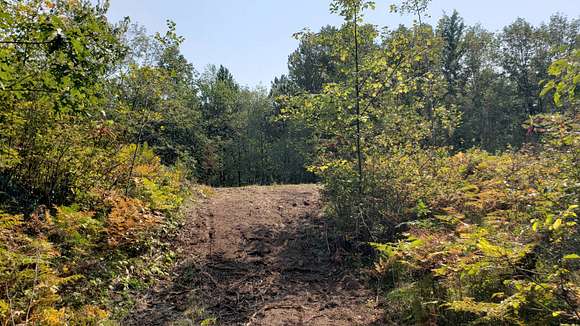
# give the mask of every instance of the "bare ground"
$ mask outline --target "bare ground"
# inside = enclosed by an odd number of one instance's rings
[[[321,214],[319,188],[314,185],[253,187],[229,189],[216,189],[214,194],[196,204],[188,215],[185,225],[180,232],[176,246],[181,262],[174,270],[171,277],[149,292],[139,303],[137,309],[125,323],[134,325],[197,325],[206,318],[213,317],[218,325],[379,325],[380,310],[374,304],[375,294],[365,287],[365,274],[347,266],[339,244],[329,238],[330,227]]]

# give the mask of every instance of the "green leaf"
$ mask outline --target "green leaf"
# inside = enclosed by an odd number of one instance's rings
[[[580,259],[580,255],[576,254],[568,254],[563,257],[563,259],[568,260],[576,260]]]
[[[551,225],[553,222],[553,218],[554,218],[553,214],[548,214],[546,218],[545,223],[547,225]]]
[[[478,244],[477,247],[486,255],[492,257],[500,257],[505,255],[506,253],[504,249],[498,246],[493,245],[488,241],[484,239],[481,239]]]
[[[565,59],[561,59],[556,61],[549,67],[548,72],[549,74],[553,76],[557,76],[561,74],[563,69],[567,64],[567,62]]]
[[[542,97],[546,96],[549,92],[555,88],[555,82],[552,80],[545,85],[540,95]]]
[[[79,55],[83,53],[83,47],[81,43],[78,39],[73,39],[72,38],[71,43],[76,54]]]
[[[561,94],[558,92],[557,91],[554,95],[554,102],[557,106],[561,106],[562,105],[561,98]]]

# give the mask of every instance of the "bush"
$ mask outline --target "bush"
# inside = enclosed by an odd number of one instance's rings
[[[0,287],[4,293],[0,296],[0,323],[37,323],[45,325],[86,325],[108,320],[110,316],[122,313],[126,307],[113,305],[111,300],[118,300],[150,281],[172,260],[161,235],[157,231],[172,225],[185,194],[182,173],[178,168],[171,169],[161,165],[159,158],[145,145],[136,153],[134,161],[129,153],[134,152],[137,146],[128,146],[109,160],[115,168],[112,172],[125,177],[125,182],[111,180],[107,186],[112,190],[102,190],[106,182],[100,182],[88,191],[77,193],[78,205],[47,207],[41,204],[27,218],[0,212]],[[128,179],[131,164],[135,170]],[[110,311],[103,310],[102,307],[116,307]]]
[[[387,298],[394,322],[413,320],[418,323],[431,321],[441,324],[459,324],[471,322],[482,324],[542,324],[577,323],[580,319],[577,300],[580,295],[580,278],[578,249],[580,245],[578,230],[578,175],[573,163],[578,153],[569,146],[578,144],[577,139],[563,148],[552,145],[495,155],[475,150],[435,161],[436,171],[418,174],[420,187],[414,188],[411,181],[401,188],[403,193],[410,191],[412,199],[421,199],[414,210],[415,216],[407,222],[403,238],[385,245],[375,244],[382,256],[376,270],[390,280],[386,285],[393,289]],[[406,308],[392,298],[411,295],[422,305],[412,305]],[[408,169],[413,170],[413,164],[402,164],[398,175],[405,175]],[[411,202],[406,202],[406,210],[411,211]],[[562,138],[570,137],[568,132]]]

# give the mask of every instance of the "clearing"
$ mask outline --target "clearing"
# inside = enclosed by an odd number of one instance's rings
[[[295,186],[282,186],[215,189],[213,194],[193,205],[180,232],[176,246],[180,262],[173,272],[171,278],[162,282],[139,301],[137,309],[126,323],[136,325],[196,325],[207,316],[214,316],[218,325],[377,325],[381,314],[375,303],[376,293],[365,286],[365,274],[349,267],[336,241],[329,240],[329,225],[322,216],[319,189],[317,185],[299,185]]]

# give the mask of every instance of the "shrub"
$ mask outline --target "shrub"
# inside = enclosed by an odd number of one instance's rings
[[[390,301],[398,321],[411,319],[418,323],[434,319],[438,324],[453,324],[473,322],[481,324],[542,324],[577,323],[580,319],[577,299],[580,295],[578,249],[580,245],[577,224],[578,174],[573,173],[574,150],[556,148],[552,145],[541,152],[534,148],[494,155],[476,150],[459,154],[439,161],[440,167],[426,179],[438,182],[421,181],[417,184],[429,189],[414,188],[411,196],[422,199],[415,208],[415,217],[406,224],[407,228],[402,239],[385,245],[375,244],[382,257],[377,266],[377,271],[391,280],[392,293],[412,293],[422,305],[403,308],[394,301]],[[408,165],[400,165],[402,170],[408,169]],[[431,187],[441,187],[441,192]]]

